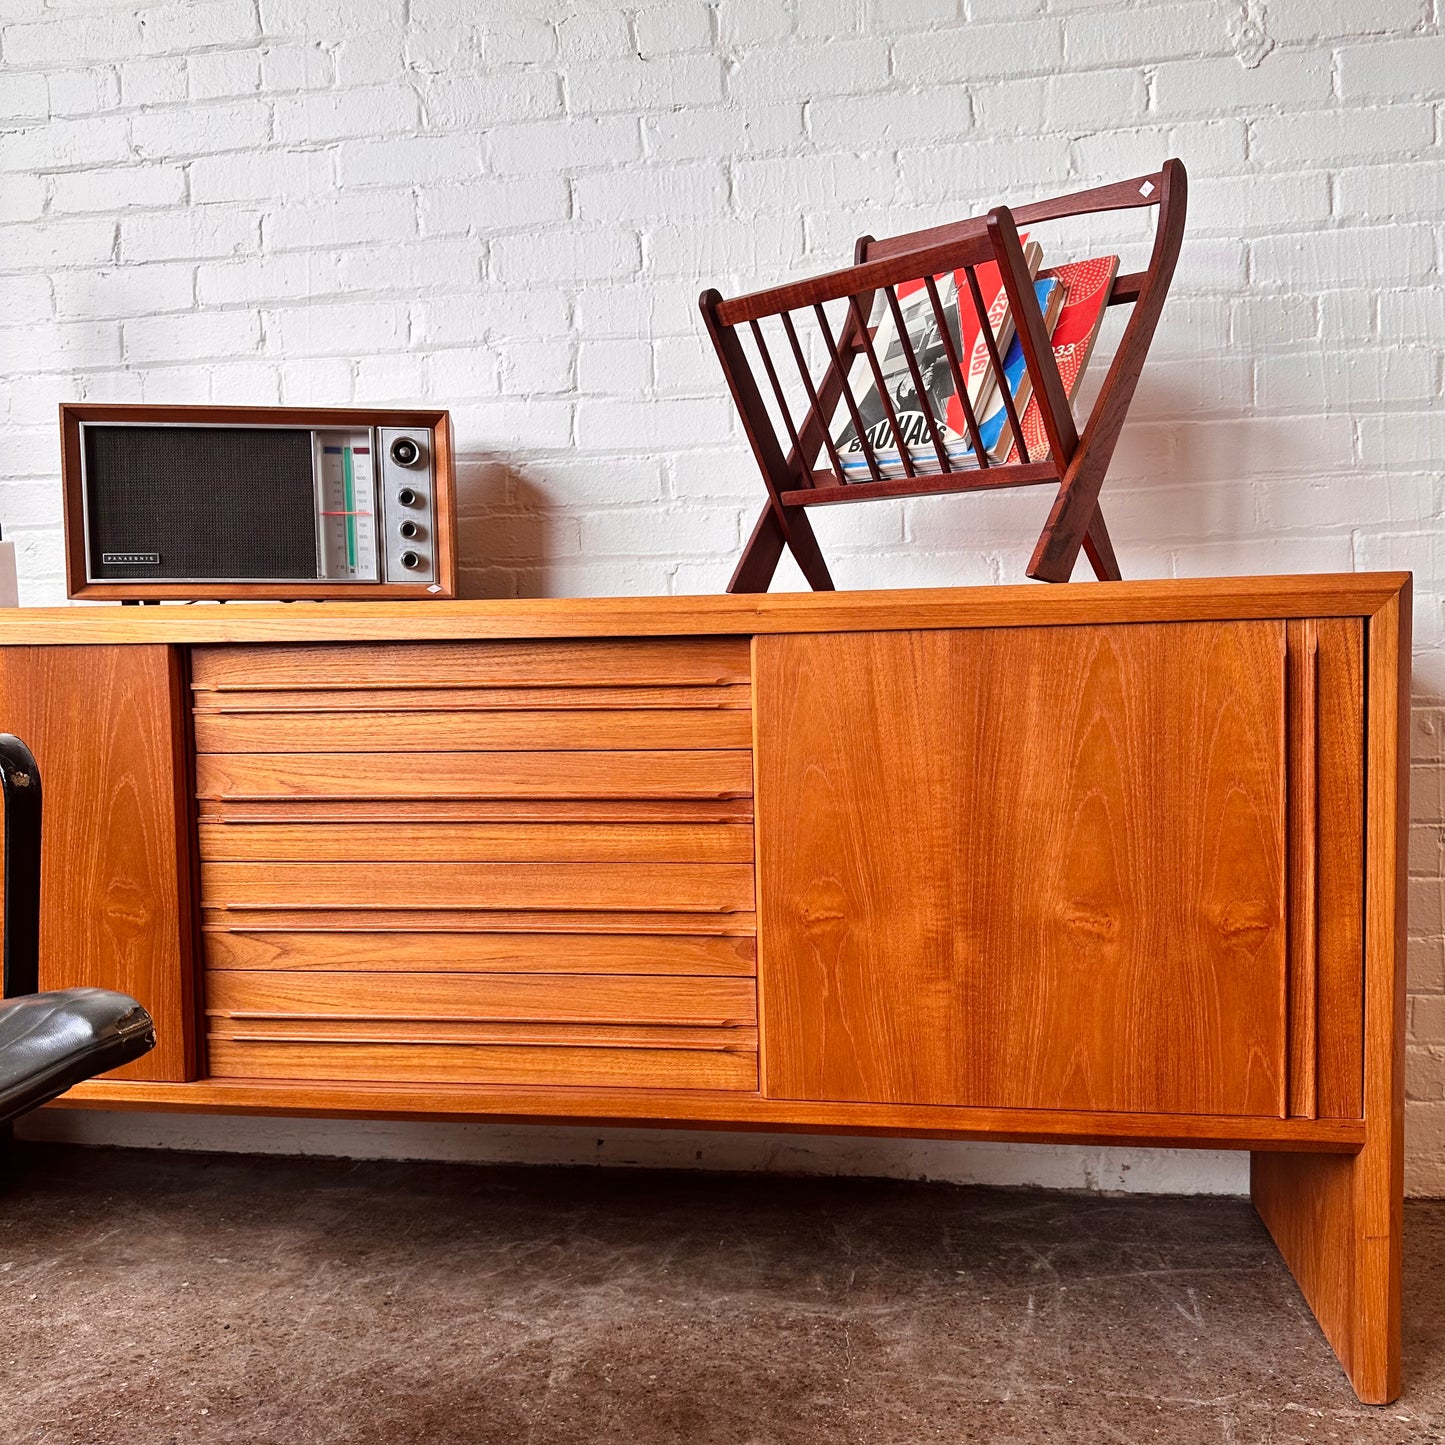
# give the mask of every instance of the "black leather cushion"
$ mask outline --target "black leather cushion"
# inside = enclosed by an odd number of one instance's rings
[[[155,1044],[154,1025],[148,1013],[133,999],[121,993],[93,988],[74,988],[24,996],[0,1002],[0,1123],[8,1121],[63,1093],[74,1084],[145,1055]]]

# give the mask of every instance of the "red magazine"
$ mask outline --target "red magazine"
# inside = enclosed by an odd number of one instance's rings
[[[1045,273],[1064,284],[1065,299],[1052,333],[1052,348],[1067,398],[1072,402],[1091,357],[1119,263],[1118,256],[1105,256],[1060,266]],[[1047,459],[1049,448],[1037,398],[1032,396],[1020,420],[1030,462]],[[1010,447],[1007,462],[1019,461],[1017,445]]]
[[[937,465],[924,407],[943,426],[941,440],[954,464],[977,466],[964,413],[947,359],[942,329],[945,325],[981,428],[996,388],[985,332],[972,299],[965,269],[934,276],[940,306],[936,315],[923,279],[898,284],[895,292],[909,346],[914,355],[925,395],[918,395],[894,319],[877,300],[874,311],[874,342],[885,388],[914,464],[925,468]],[[898,446],[875,381],[857,401],[858,416],[878,469],[885,478],[906,474]],[[981,299],[996,335],[1000,358],[1007,358],[1015,327],[997,263],[981,263],[976,267]],[[872,475],[850,408],[841,403],[834,418],[834,443],[847,479],[860,480]],[[1037,273],[1042,254],[1039,244],[1022,238],[1025,263],[1031,277]]]
[[[946,310],[955,295],[957,324],[952,328],[960,366],[976,416],[980,412],[996,384],[989,358],[987,342],[974,305],[965,271],[961,268],[950,277],[945,273],[936,278]],[[1007,356],[1014,329],[1013,318],[998,264],[986,261],[975,267],[975,274],[1000,356]],[[945,422],[958,436],[966,434],[966,423],[961,403],[955,394],[948,399]],[[1041,261],[1043,248],[1023,233],[1020,240],[1029,276],[1036,277]],[[895,289],[900,302],[924,288],[922,279],[901,284]]]
[[[957,291],[960,328],[959,360],[968,388],[969,399],[977,413],[996,383],[989,359],[987,341],[972,300],[965,271],[959,269],[953,277]],[[997,262],[984,262],[974,269],[1000,357],[1007,355],[1014,328],[1014,321]],[[1030,241],[1025,233],[1019,237],[1030,279],[1036,276],[1041,262],[1042,249],[1038,243]],[[958,431],[966,429],[961,405],[955,397],[951,405],[958,411]]]

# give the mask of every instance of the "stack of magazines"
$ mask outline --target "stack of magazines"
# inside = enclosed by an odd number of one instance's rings
[[[942,471],[928,418],[931,414],[952,471],[979,466],[927,283],[922,279],[896,287],[900,311],[924,389],[920,396],[891,309],[882,308],[874,333],[874,349],[908,458],[919,475]],[[1040,275],[1041,246],[1023,237],[1024,256],[1068,399],[1072,402],[1092,354],[1119,262],[1115,255],[1062,265]],[[936,275],[935,287],[988,460],[1014,462],[1021,459],[965,271]],[[977,265],[975,273],[1030,462],[1047,459],[1049,447],[1001,275],[995,262]],[[890,480],[907,475],[896,435],[874,382],[856,403],[860,422],[880,476]],[[847,482],[870,481],[872,476],[859,430],[845,401],[833,420],[833,441]]]

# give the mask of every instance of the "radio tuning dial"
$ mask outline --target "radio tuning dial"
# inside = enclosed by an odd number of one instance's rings
[[[400,466],[410,468],[418,465],[422,459],[422,448],[412,437],[402,436],[392,441],[390,448],[390,455],[393,462]]]
[[[421,564],[421,557],[414,551],[408,550],[402,554],[400,560],[403,566],[409,569],[415,569]]]
[[[401,505],[410,507],[416,505],[419,499],[417,492],[413,489],[409,487],[402,487],[397,493],[397,500]]]

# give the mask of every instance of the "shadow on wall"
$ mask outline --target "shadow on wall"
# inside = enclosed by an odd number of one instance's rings
[[[1101,492],[1101,504],[1127,580],[1292,569],[1273,565],[1269,552],[1290,549],[1289,538],[1267,536],[1251,468],[1278,474],[1285,444],[1257,428],[1242,436],[1238,425],[1218,417],[1196,420],[1198,390],[1170,377],[1152,381],[1146,371]],[[1057,493],[1055,485],[1031,486],[817,509],[812,520],[839,586],[934,586],[1026,583],[1026,568]],[[1082,553],[1073,573],[1076,584],[1093,581],[1092,568]],[[1305,455],[1301,465],[1325,468],[1327,458]],[[1085,419],[1092,398],[1086,396],[1076,410]],[[802,585],[789,566],[785,586]],[[1336,457],[1330,463],[1337,467],[1350,460]],[[1301,563],[1293,570],[1320,570]]]
[[[1170,374],[1152,380],[1146,372],[1101,496],[1126,577],[1261,575],[1355,570],[1354,542],[1360,499],[1359,469],[1350,445],[1349,429],[1294,416],[1252,414],[1248,408],[1227,416],[1207,374],[1185,377],[1178,368],[1162,368]]]
[[[558,517],[548,510],[546,494],[503,456],[485,453],[460,453],[457,457],[458,588],[460,597],[477,599],[545,596],[548,562],[556,554]]]

